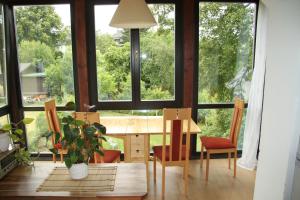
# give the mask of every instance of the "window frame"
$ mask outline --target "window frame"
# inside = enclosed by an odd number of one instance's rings
[[[35,5],[39,6],[46,5],[51,5],[68,4],[70,7],[70,17],[72,48],[72,57],[73,67],[74,87],[75,103],[79,108],[79,89],[78,85],[79,85],[77,77],[78,75],[76,55],[76,37],[75,32],[74,11],[74,0],[41,0],[37,2],[38,1],[32,0],[10,0],[7,4],[10,9],[14,10],[14,6],[33,6]],[[23,96],[21,88],[21,81],[19,81],[19,84],[18,93],[20,96],[20,103],[19,107],[24,111],[44,111],[44,107],[42,106],[25,106],[24,107],[22,98]],[[16,60],[16,67],[18,75],[18,79],[20,80],[19,65],[19,60],[17,50],[18,52],[18,46],[16,42],[15,40],[15,42],[12,46],[14,50],[15,48],[16,53],[14,57]],[[14,22],[14,37],[17,38],[16,22],[15,17],[13,14],[12,18]],[[67,111],[70,109],[68,109],[64,106],[57,106],[57,110],[60,111]]]
[[[195,61],[194,64],[194,69],[193,86],[194,84],[193,93],[193,102],[192,117],[197,124],[198,110],[207,109],[230,109],[234,108],[234,102],[224,103],[199,103],[198,100],[198,91],[200,87],[199,84],[199,28],[199,8],[200,3],[206,2],[217,3],[252,3],[256,4],[256,8],[254,24],[253,57],[253,67],[254,69],[255,53],[256,42],[257,26],[257,18],[259,6],[259,0],[241,0],[243,1],[235,0],[196,0],[194,5],[195,11],[194,9],[195,31],[194,38],[196,45],[195,43],[194,56]],[[193,157],[197,157],[201,154],[197,150],[198,135],[192,135],[191,138],[191,154]],[[249,103],[245,102],[245,108],[247,108]],[[242,150],[238,150],[238,154],[241,154]]]
[[[182,23],[181,12],[182,14],[181,2],[174,0],[161,0],[157,1],[153,0],[146,0],[146,3],[151,4],[165,4],[169,3],[175,5],[175,50],[174,48],[175,56],[175,91],[174,100],[141,100],[140,73],[141,69],[140,54],[140,44],[139,29],[130,29],[131,49],[130,55],[131,59],[130,65],[131,69],[131,83],[132,99],[124,101],[123,100],[111,101],[98,101],[97,78],[96,53],[95,26],[95,19],[94,6],[99,5],[111,5],[118,4],[120,0],[92,0],[87,2],[86,12],[87,14],[87,29],[88,63],[89,69],[88,73],[89,79],[89,86],[90,104],[96,106],[95,110],[129,110],[152,109],[161,109],[167,107],[181,107],[183,100],[183,52]],[[137,59],[134,59],[134,52],[138,51]]]

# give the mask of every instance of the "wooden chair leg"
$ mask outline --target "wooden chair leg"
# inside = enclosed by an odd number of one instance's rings
[[[228,155],[228,169],[231,169],[231,152],[229,152]]]
[[[237,150],[235,150],[234,153],[234,177],[236,177],[236,173],[237,163],[236,164],[237,160]]]
[[[53,158],[52,159],[55,164],[56,162],[56,154],[53,154]]]
[[[64,159],[63,161],[63,152],[61,150],[60,155],[60,159],[63,164]]]
[[[206,165],[206,181],[208,181],[209,167],[210,154],[208,150],[207,152]]]
[[[200,162],[200,166],[202,169],[203,165],[203,158],[204,154],[203,156],[204,152],[204,148],[202,144],[201,146],[201,151]]]
[[[185,185],[185,194],[189,193],[188,192],[188,181],[189,167],[188,163],[185,163],[184,169],[184,173]]]
[[[156,183],[156,156],[154,156],[153,159],[153,177],[154,175],[153,179],[154,177],[154,183]]]
[[[162,192],[161,196],[162,194],[162,199],[164,199],[165,193],[165,164],[162,164]]]

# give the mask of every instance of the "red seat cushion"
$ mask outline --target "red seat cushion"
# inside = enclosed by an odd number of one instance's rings
[[[202,136],[204,137],[200,137],[202,145],[207,149],[224,149],[235,148],[235,145],[231,143],[230,139],[218,137],[210,137]]]
[[[112,162],[116,161],[116,159],[120,157],[121,153],[121,151],[117,150],[104,150],[104,155],[103,159],[104,163],[114,163]],[[100,156],[97,152],[95,155],[96,155],[97,161],[99,164],[101,161]],[[92,162],[96,162],[92,160],[94,159],[92,159],[91,163]]]
[[[153,149],[154,155],[161,160],[162,160],[162,146],[154,146]],[[169,154],[170,148],[170,146],[168,145],[166,145],[166,159],[164,160],[169,161],[170,161],[170,156],[169,158],[170,152]],[[186,146],[184,145],[183,144],[182,149],[181,160],[185,160],[186,154],[185,156],[186,152]]]

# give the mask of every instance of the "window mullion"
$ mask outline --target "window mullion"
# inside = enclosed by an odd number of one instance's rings
[[[133,106],[136,107],[140,104],[140,80],[140,46],[139,29],[132,29],[131,32],[131,63],[132,83],[132,96]]]

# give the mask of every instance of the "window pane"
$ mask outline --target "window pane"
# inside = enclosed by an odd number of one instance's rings
[[[113,28],[109,26],[110,21],[118,5],[100,5],[95,7],[95,18],[96,54],[97,76],[98,100],[101,101],[107,101],[130,100],[132,99],[131,82],[130,59],[130,30],[126,29],[121,29]]]
[[[0,127],[2,127],[4,125],[9,123],[9,115],[3,115],[5,116],[1,116],[0,119]]]
[[[235,96],[240,96],[247,100],[253,68],[253,51],[255,19],[256,7],[254,3],[200,3],[199,18],[199,80],[198,103],[215,103],[232,102]]]
[[[6,58],[5,35],[4,20],[3,5],[0,4],[0,50],[1,48],[0,57],[0,107],[7,105],[7,90],[6,69]]]
[[[34,121],[30,124],[26,125],[26,131],[29,150],[31,152],[49,152],[49,148],[53,147],[52,146],[51,139],[46,143],[46,139],[43,137],[41,137],[44,133],[48,131],[48,124],[46,118],[45,112],[43,111],[33,111],[31,112],[25,112],[25,117],[34,119]],[[69,112],[65,111],[66,112],[58,112],[58,118],[61,119],[65,116],[70,114],[73,112]],[[60,125],[62,131],[62,126],[60,123]]]
[[[70,9],[70,5],[44,5],[40,6],[18,6],[14,7],[17,31],[17,41],[19,61],[19,68],[23,99],[23,104],[26,106],[42,106],[44,101],[50,98],[55,98],[58,105],[65,105],[66,102],[75,100],[74,95],[74,82],[73,69],[71,32]]]
[[[201,130],[201,136],[223,137],[228,137],[230,132],[230,128],[232,119],[233,109],[200,109],[202,110],[198,110],[198,112],[197,123]],[[238,141],[238,149],[242,149],[243,138],[245,125],[246,114],[246,110],[245,110],[243,115],[241,128],[240,131]],[[197,138],[197,151],[200,151],[201,147],[201,143],[199,138]]]
[[[140,54],[141,62],[141,100],[174,100],[175,98],[175,50],[175,4],[153,4],[149,6],[158,24],[158,25],[148,29],[140,30],[140,45],[141,56]]]

